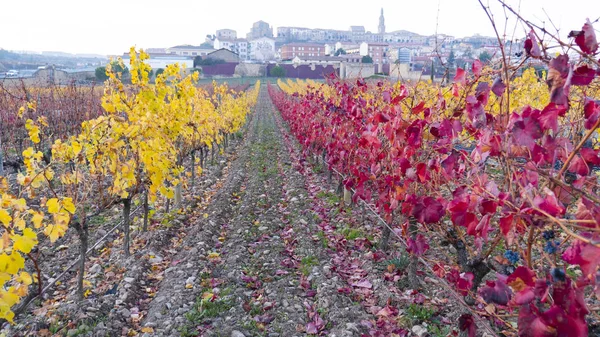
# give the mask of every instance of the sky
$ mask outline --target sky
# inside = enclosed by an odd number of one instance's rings
[[[120,55],[134,45],[140,48],[164,48],[182,44],[200,45],[207,34],[214,34],[217,29],[228,28],[236,30],[239,37],[245,37],[254,22],[262,20],[273,26],[275,35],[277,26],[290,26],[347,30],[352,25],[363,25],[369,31],[376,32],[380,10],[384,9],[386,31],[406,30],[425,35],[430,35],[436,32],[461,37],[477,34],[494,37],[494,31],[478,0],[297,0],[293,1],[235,0],[105,0],[97,1],[75,0],[3,0],[0,6],[0,48],[10,50],[55,51],[109,55]],[[600,0],[504,0],[529,20],[555,31],[554,25],[565,38],[570,30],[580,30],[587,17],[593,21],[600,17]],[[482,0],[485,6],[489,5],[501,33],[505,25],[505,15],[497,0]],[[514,22],[514,15],[510,14],[507,31],[508,36],[523,37],[526,28]],[[595,23],[596,30],[600,29],[600,23]]]

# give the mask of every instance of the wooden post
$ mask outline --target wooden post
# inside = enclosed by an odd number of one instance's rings
[[[131,198],[123,199],[123,219],[124,241],[124,253],[126,259],[130,256],[130,222],[131,202]]]

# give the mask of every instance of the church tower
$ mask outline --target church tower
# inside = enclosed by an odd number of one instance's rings
[[[385,25],[384,20],[383,9],[382,7],[379,20],[378,33],[380,34],[384,34],[385,32]]]

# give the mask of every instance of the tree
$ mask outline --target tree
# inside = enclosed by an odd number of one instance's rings
[[[194,57],[193,63],[193,67],[195,68],[200,65],[201,61],[202,61],[202,57],[201,56],[198,56]]]
[[[106,81],[108,78],[108,76],[106,74],[106,67],[102,66],[104,67],[97,67],[95,70],[95,78],[102,82]]]
[[[463,58],[472,58],[472,51],[471,47],[467,47],[463,54]]]
[[[337,49],[334,55],[336,56],[343,55],[347,54],[347,52],[342,48],[338,48],[340,49]]]
[[[284,77],[286,76],[286,72],[284,68],[278,65],[278,66],[273,67],[270,71],[270,76],[275,77]]]
[[[205,48],[213,48],[213,45],[212,44],[208,42],[205,42],[201,44],[200,47]]]
[[[361,62],[364,63],[373,63],[373,60],[371,56],[367,55],[366,55],[362,57]]]
[[[448,66],[451,69],[453,69],[455,65],[456,59],[455,54],[453,50],[451,50],[447,60]]]
[[[212,58],[206,58],[204,59],[199,56],[196,56],[194,59],[194,67],[205,65],[212,65],[226,63],[226,61],[222,59]]]
[[[155,73],[155,74],[157,77],[163,73],[164,71],[164,69],[162,68],[158,68]]]
[[[487,63],[492,59],[492,55],[487,51],[483,51],[479,56],[479,60],[483,63]]]
[[[113,61],[111,64],[111,66],[114,72],[119,73],[121,73],[121,76],[124,76],[129,74],[129,69],[125,66],[121,66],[118,61]]]
[[[119,73],[122,75],[120,76],[125,76],[129,74],[129,70],[126,66],[122,67],[117,61],[113,61],[111,64],[112,69],[115,73]],[[107,80],[108,79],[108,75],[106,73],[106,68],[107,67],[103,66],[95,69],[95,76],[98,80],[103,82]]]

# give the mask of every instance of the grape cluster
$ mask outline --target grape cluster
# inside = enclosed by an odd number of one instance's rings
[[[550,240],[554,238],[555,238],[555,234],[553,230],[548,230],[543,232],[543,238],[546,240]]]
[[[560,242],[555,240],[555,241],[548,240],[544,248],[544,251],[549,254],[555,254],[559,245],[560,245]]]
[[[552,276],[555,281],[557,281],[564,282],[566,278],[565,272],[561,269],[559,268],[554,268],[551,273]]]
[[[504,257],[512,264],[514,264],[518,262],[520,258],[520,257],[519,253],[511,250],[506,250],[504,254]]]

